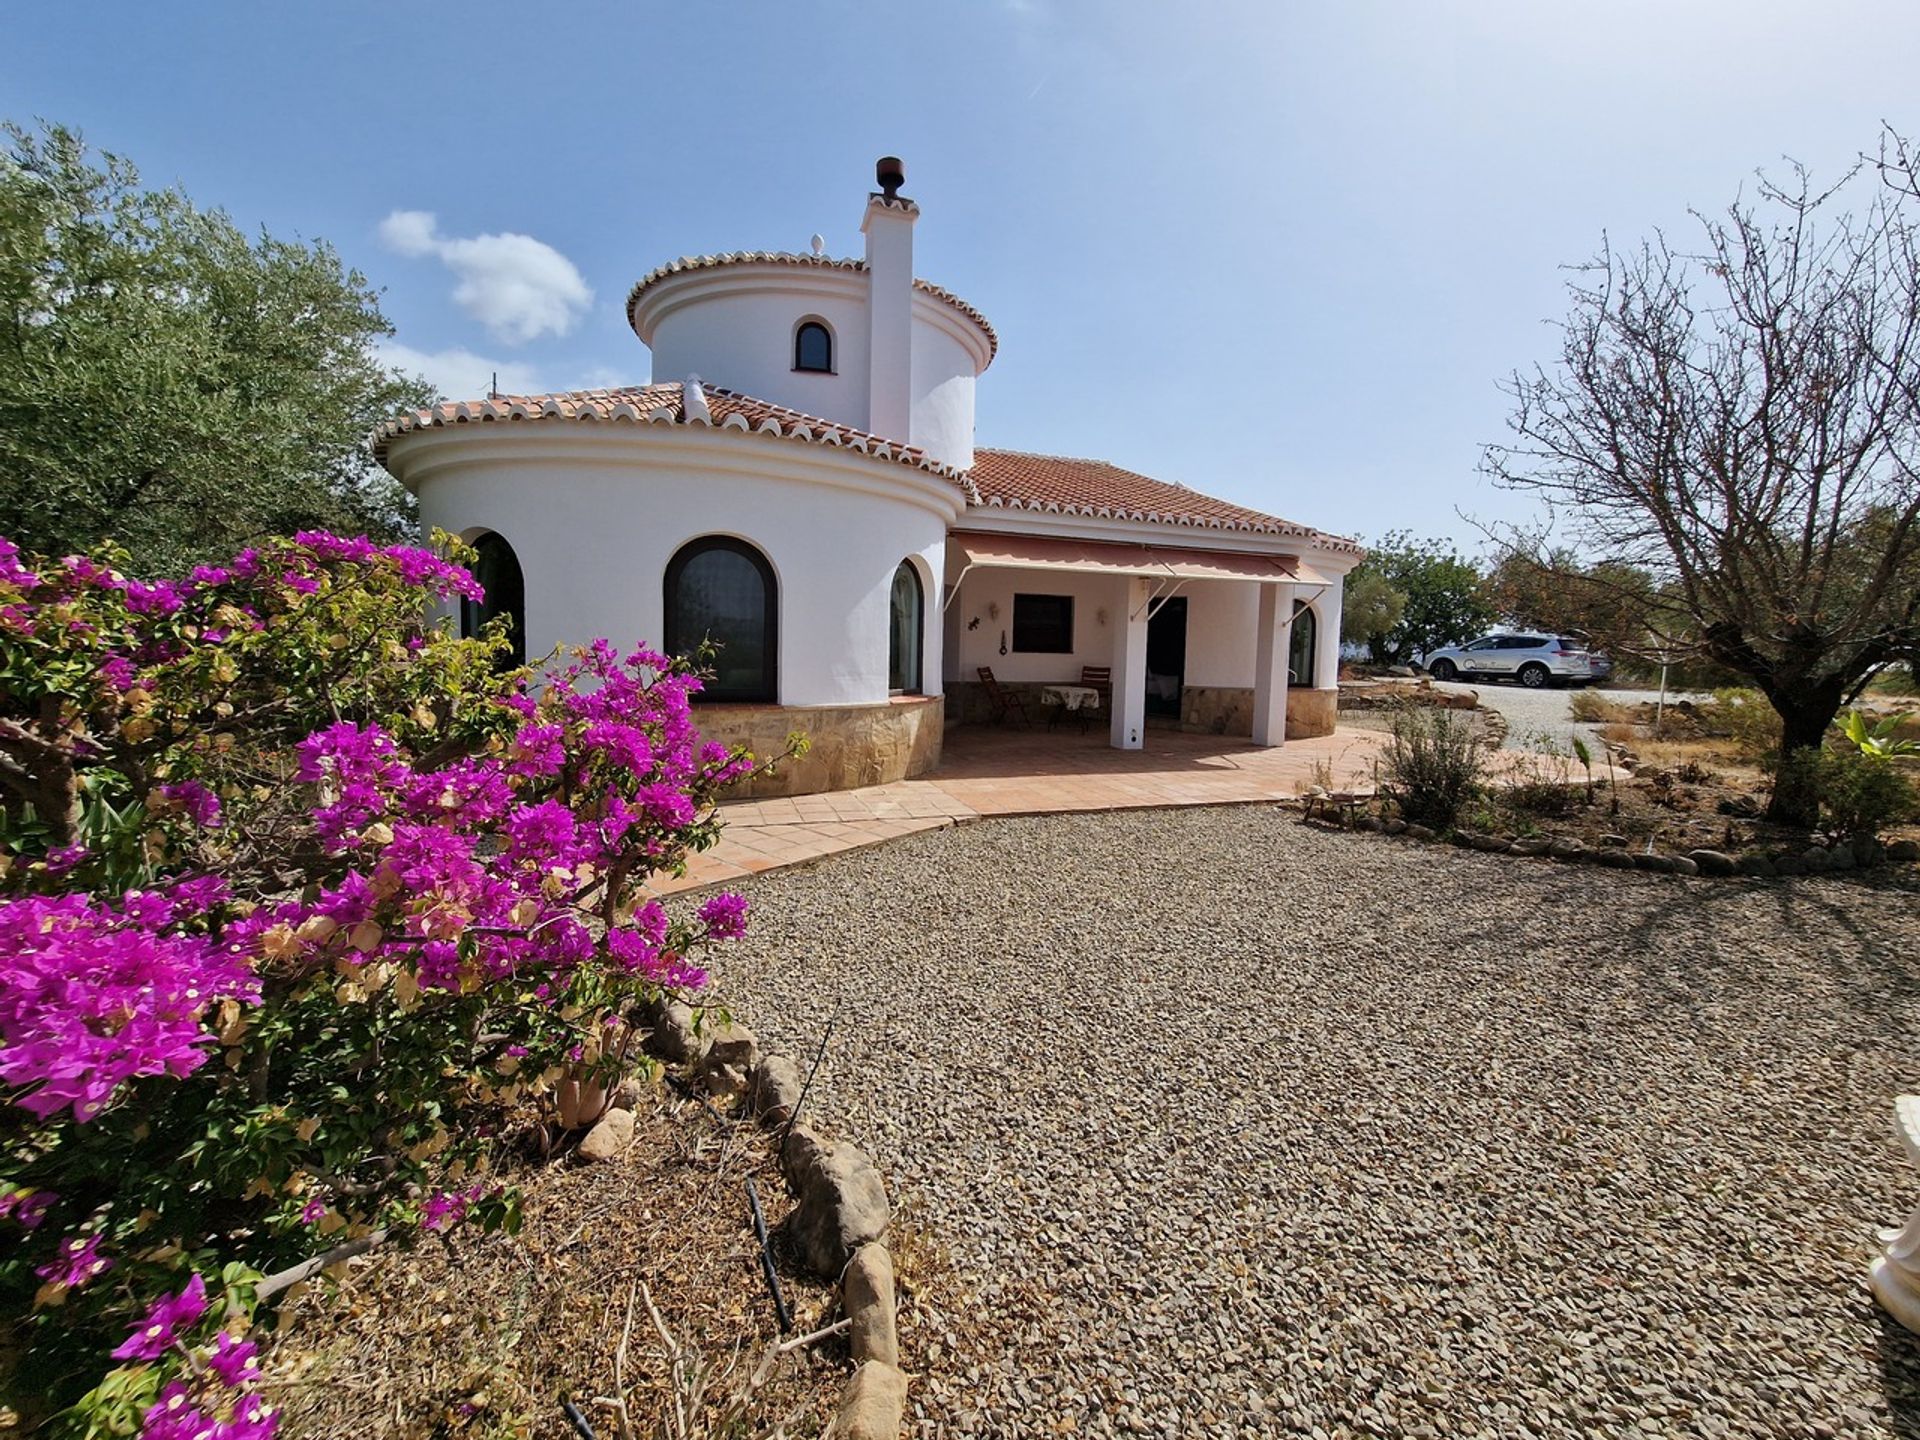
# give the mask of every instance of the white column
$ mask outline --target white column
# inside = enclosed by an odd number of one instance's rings
[[[1114,651],[1112,661],[1111,747],[1135,751],[1143,746],[1145,715],[1146,663],[1149,580],[1132,577],[1123,583],[1120,612],[1114,616]]]
[[[1256,660],[1252,731],[1254,745],[1274,747],[1285,743],[1287,670],[1291,640],[1291,623],[1295,587],[1284,583],[1262,583],[1260,589],[1256,635]]]
[[[1343,576],[1333,579],[1314,603],[1318,625],[1316,636],[1317,652],[1311,685],[1323,689],[1337,688],[1343,596]]]

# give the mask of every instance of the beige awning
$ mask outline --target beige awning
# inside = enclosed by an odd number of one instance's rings
[[[949,542],[961,552],[964,568],[1032,568],[1157,579],[1226,580],[1325,585],[1329,579],[1293,556],[975,532],[951,532]]]

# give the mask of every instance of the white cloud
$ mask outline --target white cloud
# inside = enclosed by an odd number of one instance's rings
[[[380,239],[390,250],[410,258],[437,257],[457,278],[453,299],[503,344],[521,344],[547,334],[565,335],[594,298],[576,266],[556,249],[530,236],[508,232],[456,239],[439,235],[435,215],[425,211],[395,210],[379,226]]]
[[[546,392],[532,367],[522,363],[497,361],[458,346],[428,352],[386,338],[376,345],[378,357],[386,367],[424,378],[449,401],[485,399],[497,375],[499,392],[506,394],[537,394]]]

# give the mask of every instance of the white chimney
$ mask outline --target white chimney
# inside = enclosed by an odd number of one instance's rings
[[[869,314],[870,326],[868,431],[905,444],[911,437],[912,402],[911,361],[913,274],[913,227],[919,212],[915,202],[897,193],[904,180],[904,166],[898,158],[884,157],[876,165],[876,178],[882,189],[870,197],[861,229],[866,238],[866,264],[870,282]]]

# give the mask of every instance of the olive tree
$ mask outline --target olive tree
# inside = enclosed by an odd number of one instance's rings
[[[410,496],[372,465],[365,438],[378,419],[432,397],[421,383],[394,375],[380,363],[373,342],[391,332],[371,287],[327,245],[248,235],[220,211],[200,209],[176,189],[147,189],[126,159],[91,153],[77,133],[54,125],[37,134],[9,125],[0,134],[0,522],[19,545],[51,555],[83,551],[111,538],[126,547],[135,563],[173,571],[230,554],[259,535],[318,527],[396,540],[414,530]]]
[[[1512,441],[1488,447],[1482,467],[1500,484],[1540,496],[1583,553],[1579,583],[1606,585],[1607,566],[1635,581],[1610,588],[1668,652],[1712,661],[1752,680],[1782,718],[1784,774],[1819,744],[1836,715],[1881,668],[1920,649],[1920,254],[1913,167],[1903,143],[1891,135],[1878,163],[1864,160],[1824,189],[1796,164],[1784,182],[1761,176],[1754,191],[1715,214],[1694,212],[1697,231],[1690,245],[1660,235],[1621,252],[1608,244],[1574,272],[1558,362],[1510,378]],[[1810,824],[1818,798],[1801,786],[1776,785],[1770,818]],[[1533,560],[1549,570],[1573,568],[1535,543]]]

